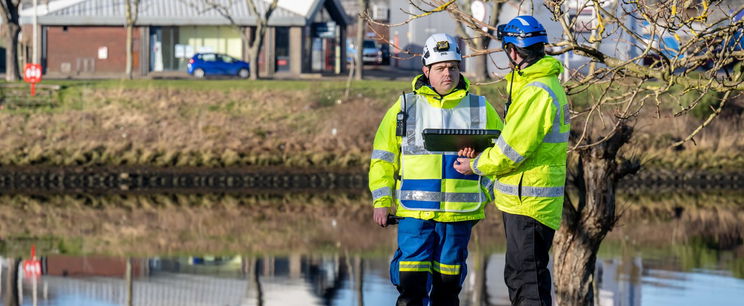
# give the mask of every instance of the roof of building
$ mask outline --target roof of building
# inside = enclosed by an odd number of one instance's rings
[[[140,0],[139,11],[136,25],[168,26],[189,25],[227,25],[231,24],[228,17],[232,19],[236,25],[249,26],[256,25],[257,18],[251,12],[245,0]],[[125,25],[125,0],[62,0],[50,2],[46,5],[39,5],[37,9],[38,23],[44,25],[80,25],[84,26],[99,25],[121,26]],[[280,0],[269,20],[269,26],[304,26],[312,23],[316,15],[324,6],[338,23],[345,25],[349,23],[349,18],[337,0]],[[21,24],[32,24],[33,7],[25,8],[21,13]],[[255,2],[260,15],[269,7],[270,0],[248,0]]]

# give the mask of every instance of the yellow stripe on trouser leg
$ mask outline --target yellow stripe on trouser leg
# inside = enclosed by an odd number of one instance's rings
[[[429,261],[400,261],[399,264],[399,271],[404,272],[429,272],[431,269],[431,262]]]
[[[432,269],[437,272],[444,275],[459,275],[460,273],[460,265],[452,265],[442,264],[434,260]]]

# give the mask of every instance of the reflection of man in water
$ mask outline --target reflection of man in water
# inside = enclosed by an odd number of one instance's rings
[[[459,67],[461,56],[457,41],[447,34],[435,34],[427,39],[423,52],[423,74],[413,78],[413,92],[404,95],[387,111],[378,129],[374,142],[369,178],[374,204],[374,221],[381,226],[386,226],[388,214],[393,213],[392,206],[396,204],[395,215],[400,218],[398,230],[398,248],[391,263],[391,280],[400,293],[397,305],[423,305],[430,298],[432,305],[459,305],[458,295],[466,275],[467,246],[470,238],[472,226],[479,220],[484,218],[484,205],[493,199],[489,192],[490,179],[474,175],[460,175],[452,166],[457,158],[456,152],[428,152],[423,147],[422,130],[427,128],[476,129],[500,129],[502,124],[496,112],[484,97],[469,94],[469,81],[460,74]]]

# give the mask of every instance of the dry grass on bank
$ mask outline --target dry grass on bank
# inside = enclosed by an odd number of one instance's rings
[[[328,81],[262,81],[256,82],[180,80],[176,81],[138,80],[125,82],[104,81],[99,83],[67,82],[55,106],[4,108],[0,113],[0,166],[145,166],[168,167],[178,166],[227,167],[279,165],[297,168],[312,168],[316,167],[358,169],[362,172],[367,164],[375,131],[383,114],[402,91],[409,89],[406,82],[367,81],[353,84],[351,98],[336,104],[344,91],[344,83]],[[694,117],[686,118],[654,117],[655,112],[647,110],[635,124],[636,131],[631,144],[624,147],[622,155],[640,157],[648,168],[659,168],[717,170],[744,169],[744,138],[740,137],[742,115],[731,116],[717,121],[681,150],[674,150],[669,145],[688,135],[701,120]],[[503,109],[501,84],[472,89],[477,93],[485,95],[498,111]],[[576,104],[592,97],[579,95],[570,97]]]
[[[700,124],[700,120],[691,117],[675,118],[648,119],[640,121],[637,125],[637,133],[633,141],[636,145],[634,154],[641,154],[645,165],[652,168],[659,167],[674,169],[709,169],[724,170],[741,169],[744,164],[744,138],[742,138],[742,121],[744,114],[725,118],[715,121],[709,126],[702,130],[700,134],[680,147],[670,147],[676,142],[684,138]]]
[[[83,100],[76,109],[32,113],[2,112],[0,118],[0,164],[6,165],[145,165],[168,166],[221,166],[282,164],[289,166],[360,166],[365,158],[378,122],[387,106],[365,97],[358,97],[341,104],[323,103],[312,91],[292,90],[244,90],[210,91],[185,89],[115,88],[90,90],[81,95]]]

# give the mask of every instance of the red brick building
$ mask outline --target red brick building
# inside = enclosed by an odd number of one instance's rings
[[[40,57],[45,60],[47,74],[66,76],[76,74],[84,75],[89,74],[104,77],[119,77],[126,69],[126,30],[122,27],[96,27],[74,26],[48,26],[43,28],[46,39],[45,50],[46,56]],[[141,65],[140,59],[142,55],[141,31],[134,31],[133,39],[132,66],[137,68],[132,71],[138,71],[140,75],[147,72]]]
[[[185,74],[187,64],[193,53],[212,52],[224,53],[239,59],[248,60],[248,53],[244,39],[252,40],[255,30],[256,19],[243,1],[215,0],[221,9],[207,6],[201,1],[194,1],[192,6],[181,0],[141,0],[134,29],[132,52],[133,57],[132,70],[135,77],[146,77],[160,74],[171,75]],[[62,0],[39,6],[38,27],[38,54],[47,77],[66,78],[98,78],[123,77],[126,70],[126,35],[124,0]],[[259,60],[259,72],[264,78],[278,74],[297,75],[314,74],[344,74],[345,48],[339,48],[343,43],[349,18],[337,0],[282,0],[271,16]],[[22,31],[21,58],[30,63],[32,56],[32,8],[25,8],[21,14]],[[265,1],[256,1],[259,13],[263,12],[269,4]],[[218,11],[227,12],[236,24],[233,24]]]

